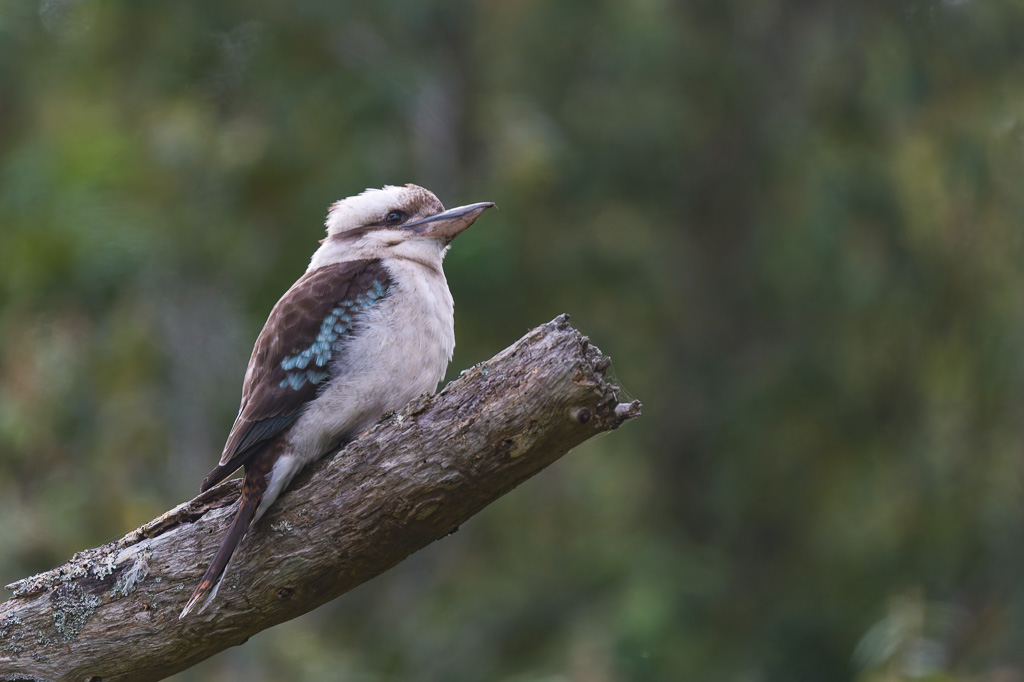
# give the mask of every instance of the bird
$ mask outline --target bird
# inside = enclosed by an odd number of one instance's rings
[[[237,511],[215,556],[182,611],[179,620],[197,608],[200,612],[214,599],[229,562],[242,539],[304,466],[348,443],[389,411],[399,409],[423,393],[433,393],[446,371],[455,347],[453,300],[441,265],[453,239],[495,203],[474,203],[447,210],[433,193],[414,184],[367,190],[329,205],[325,233],[305,272],[276,303],[256,341],[244,377],[240,407],[216,467],[201,482],[202,493],[244,468]]]

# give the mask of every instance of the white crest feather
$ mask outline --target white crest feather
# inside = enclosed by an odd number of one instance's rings
[[[368,188],[360,194],[337,201],[330,206],[325,224],[328,235],[338,234],[378,220],[390,209],[404,205],[411,195],[420,188],[410,185],[400,186],[386,185],[381,189]]]

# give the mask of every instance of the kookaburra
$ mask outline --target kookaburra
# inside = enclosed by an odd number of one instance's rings
[[[472,224],[493,202],[475,203],[446,211],[433,193],[412,184],[369,190],[331,205],[326,222],[327,232],[303,276],[278,300],[255,344],[244,378],[240,410],[226,441],[218,466],[200,484],[204,492],[244,466],[242,493],[235,516],[219,549],[180,617],[213,599],[230,559],[242,538],[304,466],[337,448],[374,423],[385,411],[397,409],[423,393],[433,392],[444,375],[455,346],[453,302],[441,264],[453,238]]]

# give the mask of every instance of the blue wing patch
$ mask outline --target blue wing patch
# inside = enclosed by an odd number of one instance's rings
[[[352,333],[357,314],[369,308],[386,295],[388,289],[383,282],[374,279],[368,290],[350,299],[340,301],[324,318],[314,341],[310,346],[295,354],[285,357],[279,365],[285,373],[285,378],[278,383],[280,387],[298,391],[307,383],[318,385],[329,377],[328,365],[334,354],[342,349],[345,341]]]

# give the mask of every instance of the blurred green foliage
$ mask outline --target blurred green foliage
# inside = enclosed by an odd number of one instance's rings
[[[250,346],[273,302],[306,267],[330,201],[385,183],[415,182],[433,189],[448,205],[493,199],[501,206],[455,243],[446,267],[457,303],[458,346],[451,377],[564,310],[611,356],[623,387],[646,403],[642,419],[577,451],[482,513],[457,533],[319,611],[269,631],[174,678],[183,682],[229,679],[604,682],[662,680],[1018,680],[1024,678],[1024,419],[1024,4],[1007,0],[836,1],[726,0],[351,2],[4,0],[0,7],[0,579],[5,583],[62,562],[73,552],[117,537],[190,496],[215,461],[233,417]]]

